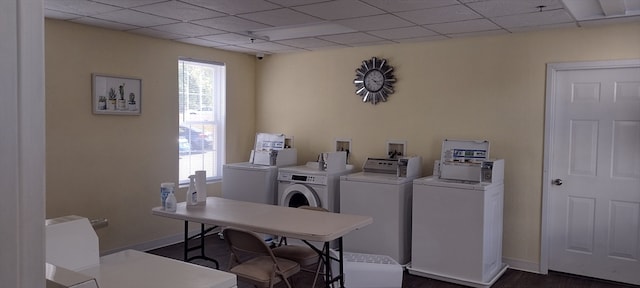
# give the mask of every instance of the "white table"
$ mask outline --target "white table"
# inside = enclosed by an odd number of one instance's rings
[[[196,206],[186,206],[185,202],[178,203],[176,212],[163,211],[161,207],[152,208],[152,214],[155,215],[185,221],[185,238],[187,239],[188,222],[202,223],[201,236],[205,234],[204,224],[225,227],[235,227],[260,233],[276,235],[310,241],[324,242],[326,250],[322,260],[328,264],[324,267],[330,267],[329,263],[332,258],[329,253],[329,242],[337,239],[339,247],[339,275],[326,282],[328,288],[330,282],[340,281],[340,287],[344,287],[342,237],[351,231],[364,227],[374,222],[372,217],[355,215],[323,212],[280,206],[240,201],[216,197],[207,197],[206,205]]]
[[[178,287],[191,288],[237,288],[236,275],[229,273],[142,252],[133,250],[125,250],[119,252],[100,257],[100,263],[84,269],[74,271],[47,263],[46,268],[47,287],[102,288],[147,287],[162,288],[174,288]]]
[[[134,250],[127,250],[100,257],[100,265],[77,272],[95,277],[100,288],[147,287],[159,288],[164,287],[170,288],[181,287],[204,288],[231,288],[236,287],[236,275],[229,273],[204,267]]]

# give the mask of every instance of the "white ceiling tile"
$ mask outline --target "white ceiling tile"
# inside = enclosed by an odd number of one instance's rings
[[[157,38],[170,39],[174,39],[183,38],[186,36],[167,32],[159,31],[154,29],[148,28],[141,28],[139,29],[130,30],[129,32],[148,36]]]
[[[513,28],[535,26],[539,26],[572,22],[573,20],[569,14],[564,10],[551,10],[553,11],[533,12],[535,13],[513,15],[491,18],[492,21],[503,28]]]
[[[200,46],[211,47],[221,46],[228,45],[221,43],[207,40],[198,38],[183,38],[179,39],[176,39],[176,41]]]
[[[371,35],[363,33],[357,32],[355,33],[350,33],[334,35],[324,36],[318,38],[337,43],[342,44],[347,44],[347,45],[351,44],[367,42],[371,42],[385,40]]]
[[[606,14],[600,1],[596,0],[562,0],[565,6],[578,21],[589,20],[593,20],[607,18]],[[640,15],[640,0],[623,0],[625,12],[624,15],[609,15],[610,17],[623,16],[629,16]],[[618,3],[618,1],[608,0],[603,3],[608,3],[609,5]]]
[[[133,10],[164,17],[185,21],[210,18],[224,16],[225,14],[189,4],[176,1],[168,1],[170,2],[165,2],[142,6],[134,8]]]
[[[400,39],[394,40],[395,42],[402,43],[408,43],[423,42],[440,40],[444,40],[449,39],[448,37],[440,35],[436,35],[432,36],[422,37],[412,38]]]
[[[611,24],[627,23],[632,22],[640,22],[640,16],[628,16],[626,17],[620,17],[601,19],[589,20],[583,21],[579,21],[580,25],[580,27],[584,27],[597,26]]]
[[[227,45],[225,46],[220,46],[215,48],[220,49],[244,53],[254,54],[258,52],[262,52],[256,50],[238,46],[232,45]]]
[[[475,20],[470,20],[454,22],[426,25],[425,27],[429,29],[437,32],[442,34],[459,33],[473,32],[494,30],[501,29],[497,25],[486,19],[473,19]]]
[[[307,48],[307,50],[314,51],[327,50],[334,49],[347,48],[351,46],[349,46],[338,44],[334,44],[334,46],[325,46],[317,47]]]
[[[537,6],[545,6],[542,11],[561,9],[563,5],[557,0],[538,0],[534,1],[528,0],[490,0],[478,2],[469,3],[468,6],[480,14],[486,17],[493,17],[517,14],[523,14],[535,12],[540,12],[540,8]]]
[[[232,45],[253,43],[257,43],[264,42],[263,40],[253,39],[250,37],[233,33],[226,33],[222,34],[210,35],[199,37],[199,38],[216,42],[228,44]]]
[[[386,11],[391,12],[409,11],[423,9],[454,5],[459,3],[455,0],[430,0],[426,1],[406,0],[398,0],[394,1],[384,0],[362,0],[362,1]]]
[[[207,8],[211,9],[232,15],[268,10],[273,9],[281,8],[279,5],[273,4],[263,0],[181,0],[184,2]]]
[[[365,17],[355,18],[335,21],[335,23],[351,28],[362,31],[367,31],[387,29],[413,26],[414,24],[401,18],[395,16],[390,14],[383,14],[381,15],[369,16]]]
[[[46,9],[45,11],[44,9],[44,16],[47,18],[62,20],[68,20],[83,17],[80,15],[70,13],[53,10]]]
[[[396,15],[403,18],[418,24],[430,24],[451,22],[475,19],[481,18],[482,17],[472,10],[462,5],[455,5],[453,6],[449,6],[430,9],[426,9],[396,13]]]
[[[338,0],[334,1],[320,3],[294,7],[295,10],[327,20],[335,20],[382,14],[384,13],[384,11],[356,0]]]
[[[277,44],[270,47],[280,53],[304,49],[313,50],[352,46],[373,45],[391,41],[399,43],[439,40],[452,38],[568,27],[599,25],[611,23],[640,21],[640,0],[624,0],[626,10],[623,16],[616,14],[605,16],[600,3],[608,0],[43,0],[45,17],[121,31],[133,30],[144,35],[161,38],[179,38],[182,42],[209,47],[216,45],[225,50],[256,52],[252,49],[238,46],[251,43],[250,31],[266,31],[273,28],[287,28],[295,30],[313,23],[323,23],[323,37],[273,41],[288,36],[272,37],[270,42]],[[325,26],[340,26],[350,31],[328,31]],[[272,53],[266,49],[270,44],[261,44],[264,54]],[[266,40],[254,39],[254,43],[262,43]],[[312,37],[307,34],[296,37]]]
[[[246,19],[250,19],[254,21],[273,26],[286,26],[310,23],[318,22],[322,20],[321,19],[292,10],[287,8],[279,9],[245,14],[238,15],[238,16]]]
[[[348,45],[352,47],[372,46],[379,45],[391,44],[395,44],[395,42],[388,40],[377,40],[379,41],[365,42],[354,43],[348,44]]]
[[[356,30],[340,25],[336,24],[333,22],[318,22],[316,23],[276,27],[263,29],[250,31],[251,35],[256,35],[265,39],[269,39],[273,41],[289,39],[313,37],[324,35],[329,35],[345,33],[357,32]]]
[[[238,46],[243,47],[260,51],[280,51],[296,49],[295,47],[292,47],[272,42],[260,42],[262,43],[257,43],[239,44],[235,46]]]
[[[89,1],[85,0],[57,0],[55,1],[44,1],[44,5],[45,9],[57,10],[56,11],[69,13],[86,16],[94,15],[111,11],[120,10],[121,8],[113,6]]]
[[[226,33],[227,32],[215,29],[194,24],[181,22],[182,23],[178,23],[156,26],[152,28],[156,30],[162,31],[184,35],[192,37],[195,37],[209,35]]]
[[[115,6],[126,8],[130,8],[155,3],[168,1],[166,0],[92,0],[92,1]],[[45,0],[45,2],[49,1],[51,0]]]
[[[309,50],[305,49],[291,47],[288,49],[279,50],[269,51],[265,51],[268,52],[269,54],[284,53],[288,53],[305,52],[309,52],[307,51]],[[267,54],[266,52],[265,54]]]
[[[270,2],[278,4],[284,6],[282,7],[287,7],[305,5],[310,4],[323,2],[327,2],[329,0],[269,0]]]
[[[447,34],[448,37],[454,38],[471,37],[486,36],[490,36],[504,34],[510,33],[508,31],[501,29],[498,30],[482,31],[471,32],[465,33]]]
[[[225,17],[221,17],[201,20],[193,21],[193,23],[221,30],[232,32],[238,32],[247,31],[265,28],[270,27],[270,26],[255,22],[244,19],[234,16],[227,16]]]
[[[410,27],[400,28],[385,30],[371,31],[367,33],[386,39],[394,40],[411,38],[422,37],[437,35],[438,34],[434,32],[419,26],[414,26]]]
[[[565,23],[546,25],[537,26],[521,27],[509,28],[508,30],[511,32],[522,32],[537,31],[550,29],[565,28],[574,28],[578,27],[576,23],[572,22],[570,23]]]
[[[577,20],[582,20],[594,18],[600,18],[604,16],[602,8],[598,0],[563,0],[563,2],[567,8],[571,13]]]
[[[81,18],[72,20],[72,22],[87,25],[95,26],[114,30],[118,30],[122,31],[134,29],[139,28],[139,27],[131,25],[115,22],[100,19],[89,17],[85,17]]]
[[[147,14],[131,10],[120,10],[112,12],[96,15],[93,17],[111,21],[118,22],[130,25],[145,27],[167,24],[178,22],[175,20]]]
[[[290,46],[301,48],[312,48],[329,46],[333,46],[337,45],[335,43],[320,39],[316,38],[297,38],[299,39],[294,39],[277,41],[275,42]]]

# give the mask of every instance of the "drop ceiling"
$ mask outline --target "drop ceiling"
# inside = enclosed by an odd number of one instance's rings
[[[461,37],[513,33],[536,30],[604,24],[625,21],[640,21],[640,0],[171,0],[44,0],[44,17],[188,43],[202,46],[251,54],[271,54],[409,42],[433,41]]]

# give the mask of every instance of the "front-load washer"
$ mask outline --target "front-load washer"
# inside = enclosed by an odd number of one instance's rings
[[[386,255],[391,257],[404,266],[411,260],[411,217],[413,180],[421,175],[421,157],[412,157],[411,158],[395,159],[370,158],[365,162],[362,172],[342,176],[340,180],[340,211],[343,213],[373,216],[372,224],[343,236],[343,243],[345,251],[370,254]]]
[[[352,172],[353,166],[348,164],[344,170],[327,172],[329,171],[319,169],[319,162],[309,162],[305,165],[299,166],[283,167],[278,170],[278,205],[282,206],[295,207],[306,205],[314,207],[321,207],[333,212],[339,212],[339,202],[340,176],[345,175]]]
[[[326,209],[331,212],[339,212],[339,200],[340,176],[353,172],[353,165],[345,165],[343,170],[333,170],[329,171],[320,169],[321,165],[317,162],[307,162],[307,165],[280,168],[278,172],[278,205],[295,208],[306,205],[313,207],[320,207]],[[314,245],[318,249],[323,249],[323,243],[311,241],[306,243]],[[290,244],[306,245],[296,239],[289,239],[286,241]],[[337,247],[337,242],[332,240],[331,247]]]

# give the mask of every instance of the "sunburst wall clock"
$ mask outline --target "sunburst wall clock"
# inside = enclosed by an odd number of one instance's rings
[[[387,64],[386,59],[379,59],[373,56],[371,59],[362,61],[362,65],[356,70],[356,78],[353,80],[356,87],[356,94],[362,97],[362,102],[370,102],[375,105],[380,102],[386,102],[389,95],[394,93],[393,87],[396,80],[393,74],[393,67]]]

